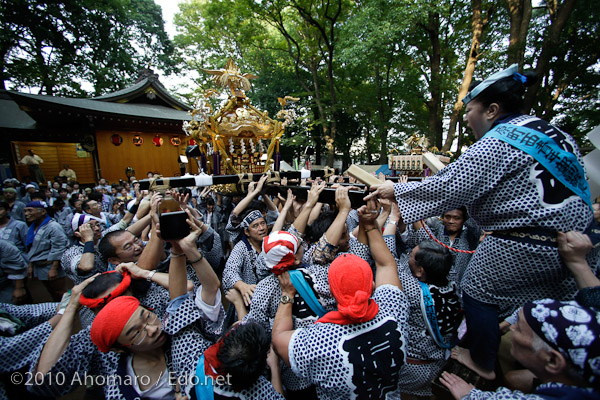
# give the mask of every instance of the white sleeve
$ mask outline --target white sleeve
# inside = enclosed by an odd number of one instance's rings
[[[196,292],[194,301],[199,310],[211,321],[215,323],[218,319],[221,308],[221,292],[219,289],[217,292],[214,305],[209,305],[204,302],[201,297],[202,291],[202,286],[200,285]]]

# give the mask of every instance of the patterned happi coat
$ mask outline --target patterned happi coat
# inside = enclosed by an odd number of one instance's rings
[[[360,399],[399,399],[400,395],[394,392],[397,388],[400,369],[405,364],[406,352],[405,345],[407,340],[405,336],[408,320],[408,302],[406,296],[398,287],[391,285],[382,285],[376,289],[372,298],[379,306],[378,314],[371,320],[364,323],[344,325],[329,323],[317,323],[305,328],[296,330],[293,334],[288,347],[290,364],[293,372],[315,384],[319,399],[339,400]]]
[[[484,137],[474,144],[454,162],[443,169],[436,175],[418,183],[395,184],[394,190],[404,221],[410,223],[465,205],[471,216],[484,231],[503,231],[526,227],[540,227],[553,231],[584,231],[593,219],[592,211],[586,203],[557,180],[531,156],[498,139]],[[543,298],[568,299],[572,298],[576,290],[574,279],[562,265],[555,243],[542,244],[524,240],[517,240],[495,235],[488,237],[479,245],[466,270],[460,285],[463,291],[476,300],[498,306],[501,317],[509,315],[526,301]],[[526,115],[513,115],[499,122],[528,127],[549,136],[559,143],[562,148],[576,155],[582,165],[581,156],[573,138],[539,118]]]

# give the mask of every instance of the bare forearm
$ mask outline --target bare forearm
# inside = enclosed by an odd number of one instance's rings
[[[345,229],[347,229],[345,224],[346,220],[349,210],[339,210],[338,214],[329,228],[326,232],[326,236],[329,243],[334,245],[338,244],[342,236]]]
[[[151,215],[147,215],[137,221],[127,228],[127,230],[131,233],[136,236],[140,236],[144,230],[151,222]],[[128,215],[132,215],[129,212]]]
[[[383,234],[384,236],[387,235],[395,235],[397,230],[397,222],[396,220],[395,224],[393,220],[390,220],[385,226]]]
[[[305,205],[298,216],[294,221],[294,226],[300,233],[304,234],[308,223],[309,218],[313,209],[314,208],[307,203]]]
[[[273,345],[279,356],[287,365],[290,365],[288,351],[288,347],[291,337],[294,333],[292,315],[292,303],[280,304],[275,317],[272,330],[272,337]]]
[[[270,197],[268,195],[264,194],[263,193],[262,200],[263,198],[263,203],[265,203],[268,209],[269,210],[273,211],[277,211],[277,207]]]
[[[365,227],[365,231],[368,237],[369,247],[377,266],[378,265],[390,265],[395,264],[395,260],[393,256],[389,250],[379,230],[378,226],[374,225],[376,226]]]
[[[184,249],[185,254],[194,269],[199,281],[202,286],[202,299],[206,304],[213,305],[215,301],[217,292],[219,289],[221,284],[216,274],[208,262],[196,248],[192,249]]]
[[[237,313],[238,319],[238,321],[242,321],[244,317],[248,314],[248,311],[245,306],[243,300],[241,300],[233,303]]]
[[[187,283],[186,264],[186,260],[183,255],[176,257],[171,257],[169,269],[169,277],[168,284],[169,292],[171,300],[172,300],[187,293]]]
[[[155,283],[160,286],[166,289],[169,289],[169,274],[167,273],[155,272],[152,276],[150,281]],[[147,277],[150,276],[151,271],[147,271]]]
[[[251,193],[249,192],[247,196],[238,203],[234,209],[233,208],[232,214],[239,216],[243,214],[244,211],[254,199],[256,197],[257,193]]]
[[[83,272],[87,272],[91,271],[94,267],[95,255],[94,253],[84,253],[81,257],[81,258],[77,267],[78,269],[79,270]]]
[[[74,323],[78,313],[79,309],[68,304],[64,314],[56,325],[46,343],[44,346],[37,365],[36,371],[46,375],[58,361],[68,346],[71,336],[74,332]]]
[[[284,391],[281,376],[281,371],[279,367],[278,366],[275,368],[271,368],[271,383],[274,388],[278,393],[283,394],[284,394]]]
[[[273,226],[272,231],[272,232],[276,232],[282,230],[283,226],[284,226],[287,214],[289,210],[289,207],[285,208],[287,207],[284,206],[279,214],[279,215]]]
[[[600,286],[600,281],[595,275],[589,266],[589,265],[585,259],[576,261],[566,262],[567,266],[575,278],[577,285],[579,289],[590,287]]]
[[[365,226],[365,231],[368,237],[369,247],[376,264],[376,287],[386,284],[392,284],[402,289],[402,287],[398,275],[396,261],[388,248],[377,226],[376,225],[370,226]]]
[[[149,241],[141,254],[137,264],[140,268],[148,270],[154,270],[157,266],[160,261],[165,258],[164,246],[163,241],[159,238],[154,229]]]
[[[308,219],[307,224],[310,225],[317,219],[320,214],[322,209],[323,203],[317,203],[312,209]]]
[[[378,226],[383,227],[381,226],[385,226],[385,222],[387,221],[388,217],[390,214],[390,210],[383,209],[383,210],[379,215],[376,221]]]

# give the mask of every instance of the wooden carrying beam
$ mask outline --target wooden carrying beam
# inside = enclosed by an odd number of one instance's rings
[[[259,181],[264,174],[260,173],[251,174],[230,175],[209,175],[205,174],[193,175],[189,175],[178,177],[156,179],[155,185],[167,185],[174,188],[185,187],[200,187],[224,184],[239,183],[242,181]],[[266,175],[275,178],[301,179],[322,177],[326,174],[324,170],[303,170],[299,171],[291,171],[267,172]],[[149,190],[151,179],[139,180],[141,190]]]
[[[445,166],[433,153],[429,152],[423,154],[423,161],[431,171],[434,174],[438,173],[439,171],[445,167]]]
[[[353,164],[348,169],[345,173],[357,179],[360,182],[365,184],[369,186],[381,184],[384,183],[374,176],[357,166]]]
[[[270,185],[266,185],[266,193],[273,196],[280,194],[285,198],[287,194],[287,190],[291,189],[296,198],[300,200],[306,200],[308,192],[311,188],[308,186],[292,186]],[[368,191],[354,190],[350,190],[348,193],[352,208],[358,208],[367,203],[363,199],[368,193]],[[335,195],[336,189],[326,188],[319,194],[319,203],[335,204]]]

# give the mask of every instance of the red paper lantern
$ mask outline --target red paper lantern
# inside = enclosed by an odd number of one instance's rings
[[[162,146],[164,141],[163,140],[160,136],[160,135],[157,134],[152,140],[153,144],[158,147]]]
[[[133,139],[132,140],[134,145],[139,147],[140,146],[143,144],[143,138],[139,135],[134,135]]]
[[[189,143],[190,146],[192,146],[196,144],[196,141],[192,138],[190,138],[188,143]]]
[[[123,138],[119,135],[117,134],[113,134],[111,137],[111,143],[116,146],[118,146],[123,143]]]
[[[171,137],[170,141],[173,146],[177,146],[181,145],[181,140],[178,136],[175,136]]]

